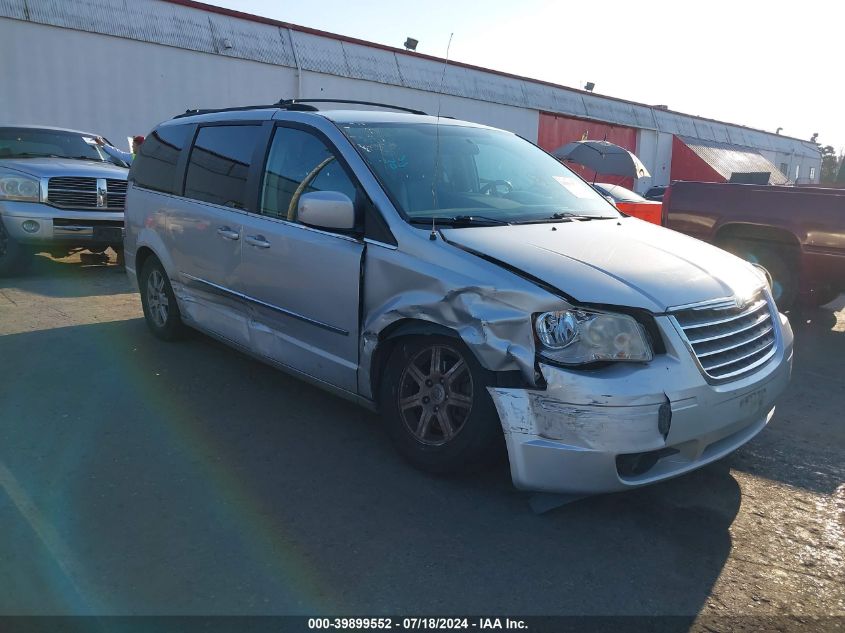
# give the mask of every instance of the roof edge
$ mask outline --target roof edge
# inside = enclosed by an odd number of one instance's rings
[[[343,42],[379,49],[407,56],[443,63],[447,61],[443,58],[330,32],[303,26],[250,13],[209,4],[195,0],[160,0],[168,3],[211,13],[288,29],[304,33],[328,38]],[[664,108],[656,108],[652,105],[612,96],[587,91],[544,80],[524,76],[448,59],[450,65],[563,90],[582,95],[599,97],[620,103],[646,108],[652,111],[667,112],[693,119],[731,126],[777,137],[805,143],[808,147],[812,147],[812,142],[806,139],[780,134],[749,126]],[[553,112],[553,114],[567,114],[560,112]]]

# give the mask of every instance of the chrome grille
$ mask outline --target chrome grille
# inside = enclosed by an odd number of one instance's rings
[[[717,380],[726,380],[738,377],[751,371],[768,361],[776,352],[776,324],[769,301],[764,293],[760,292],[749,303],[739,307],[732,301],[678,310],[671,314],[707,376]]]
[[[107,191],[106,206],[110,209],[123,209],[125,205],[125,201],[127,189],[127,183],[125,180],[113,179],[107,179]]]
[[[49,179],[47,200],[56,206],[72,208],[97,208],[97,179],[88,177],[56,177]]]
[[[89,177],[55,177],[49,179],[47,199],[53,205],[64,208],[79,209],[124,210],[127,185],[126,180],[118,179],[105,179],[106,195],[98,200],[98,179]]]

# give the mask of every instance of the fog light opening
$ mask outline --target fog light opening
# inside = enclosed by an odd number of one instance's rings
[[[676,448],[666,448],[652,451],[630,454],[617,455],[616,460],[617,473],[622,477],[633,477],[643,475],[653,468],[661,458],[676,454],[679,452]]]
[[[658,429],[665,441],[671,428],[671,420],[672,416],[671,405],[668,401],[660,405],[658,413]]]
[[[41,225],[37,221],[33,220],[25,220],[21,225],[24,231],[31,233],[35,233],[39,231]]]

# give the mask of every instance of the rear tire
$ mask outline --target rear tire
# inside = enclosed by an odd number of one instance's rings
[[[398,451],[417,468],[435,474],[453,473],[488,464],[501,454],[503,435],[498,415],[487,388],[494,383],[493,374],[482,368],[473,355],[459,339],[442,336],[421,336],[399,340],[393,349],[384,372],[380,390],[381,411],[386,428]]]
[[[798,295],[799,275],[797,258],[790,247],[752,241],[731,239],[719,243],[720,247],[745,260],[761,266],[767,270],[772,280],[772,295],[779,309],[784,311],[792,308]]]
[[[176,340],[184,336],[185,328],[182,322],[178,304],[165,270],[157,258],[151,256],[144,264],[139,281],[142,305],[146,322],[151,332],[157,337],[163,340],[170,341]]]
[[[31,265],[33,258],[33,253],[15,241],[8,234],[3,225],[2,220],[0,220],[0,277],[9,276],[24,273]]]

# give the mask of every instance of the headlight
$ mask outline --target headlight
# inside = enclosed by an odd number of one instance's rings
[[[540,343],[540,354],[549,359],[564,364],[578,365],[602,361],[650,361],[654,357],[642,326],[629,315],[597,312],[577,309],[559,311],[546,312],[535,316],[535,331]]]
[[[7,170],[0,169],[0,199],[38,202],[40,199],[40,184],[39,179]]]

